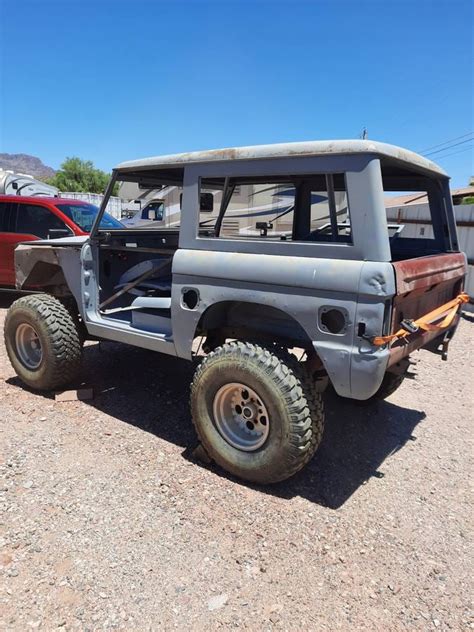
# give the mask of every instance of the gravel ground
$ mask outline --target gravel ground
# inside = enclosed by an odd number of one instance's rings
[[[97,394],[92,401],[62,402],[22,389],[0,345],[0,483],[2,513],[0,531],[0,629],[5,630],[51,629],[92,630],[246,629],[251,630],[463,630],[474,628],[470,598],[472,591],[472,454],[474,322],[468,314],[451,346],[448,364],[428,352],[420,352],[416,381],[409,380],[387,401],[364,409],[327,396],[327,429],[320,451],[308,467],[288,482],[264,489],[245,485],[193,459],[192,448],[197,444],[188,413],[188,387],[192,369],[188,363],[110,343],[92,344],[86,348],[84,375]],[[1,307],[7,307],[10,299],[3,295]],[[0,308],[0,324],[7,311]]]

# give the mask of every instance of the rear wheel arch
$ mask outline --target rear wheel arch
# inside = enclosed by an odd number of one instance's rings
[[[221,301],[210,306],[202,313],[195,332],[195,336],[205,336],[204,351],[208,353],[225,343],[229,339],[235,339],[288,349],[295,348],[302,348],[306,353],[305,369],[313,378],[314,388],[318,391],[324,391],[328,383],[328,375],[323,362],[315,350],[311,338],[298,320],[281,309],[259,303],[236,301]]]
[[[247,334],[252,338],[260,336],[264,339],[276,338],[303,348],[312,348],[312,341],[300,322],[293,316],[278,308],[257,302],[228,300],[212,304],[202,313],[195,331],[195,336],[223,333],[230,334],[226,337],[240,337],[236,334]]]

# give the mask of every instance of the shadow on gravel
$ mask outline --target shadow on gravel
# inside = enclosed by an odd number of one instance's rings
[[[468,322],[474,323],[474,311],[469,311],[463,310],[461,313],[461,317]]]
[[[424,412],[403,407],[384,401],[365,406],[356,405],[339,397],[334,392],[328,392],[325,403],[326,409],[326,420],[325,431],[322,442],[313,460],[297,476],[273,487],[271,493],[287,498],[297,495],[328,508],[336,509],[343,505],[357,489],[371,478],[383,478],[384,474],[380,469],[386,458],[398,451],[409,441],[416,441],[413,432],[418,423],[426,417]]]
[[[413,429],[426,416],[423,412],[402,407],[386,402],[381,402],[365,407],[358,406],[331,393],[326,395],[326,428],[323,440],[315,457],[298,475],[280,484],[264,487],[248,485],[259,492],[286,498],[300,496],[328,508],[337,509],[371,477],[382,478],[381,466],[386,458],[400,449],[410,440],[414,440]],[[114,343],[103,342],[87,346],[84,355],[84,375],[87,385],[93,385],[96,398],[82,402],[120,420],[154,434],[162,439],[184,448],[183,457],[193,461],[192,452],[197,443],[189,412],[189,388],[194,368],[190,362]],[[199,464],[241,485],[245,484],[212,465]],[[20,388],[21,383],[16,377],[7,382]]]

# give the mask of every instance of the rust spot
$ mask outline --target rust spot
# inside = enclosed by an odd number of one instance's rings
[[[461,253],[451,253],[453,254],[434,255],[401,261],[392,263],[395,270],[397,289],[397,294],[402,295],[417,289],[424,289],[436,284],[450,280],[455,281],[464,277],[466,270],[464,255]]]

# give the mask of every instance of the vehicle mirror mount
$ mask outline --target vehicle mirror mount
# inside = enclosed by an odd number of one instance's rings
[[[266,237],[269,230],[273,229],[273,224],[269,222],[257,222],[256,225],[256,229],[261,231],[260,232],[260,236],[262,237]]]

